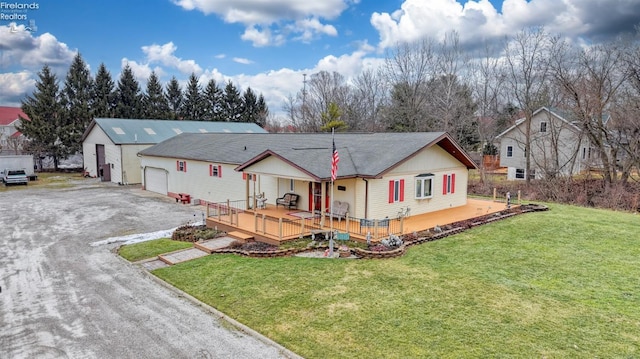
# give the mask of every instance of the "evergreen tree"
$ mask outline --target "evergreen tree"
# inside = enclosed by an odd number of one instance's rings
[[[32,96],[28,96],[22,102],[22,111],[27,115],[28,119],[21,118],[20,124],[16,128],[25,135],[29,141],[25,149],[30,153],[37,155],[38,158],[49,156],[53,157],[55,171],[57,170],[59,159],[65,158],[68,152],[60,145],[60,140],[58,135],[60,119],[62,110],[60,103],[58,82],[56,77],[46,64],[38,75],[39,79],[36,83],[36,88]],[[42,166],[42,162],[38,165]]]
[[[169,106],[169,119],[173,120],[182,119],[179,118],[183,101],[183,94],[180,86],[177,79],[173,76],[169,82],[166,89],[166,95]]]
[[[257,112],[258,116],[256,121],[254,122],[256,123],[260,126],[264,128],[266,126],[268,115],[269,117],[269,112],[268,107],[262,94],[260,94],[258,98],[257,108]]]
[[[70,67],[65,81],[65,85],[61,94],[61,101],[63,110],[63,114],[60,118],[59,136],[63,146],[72,154],[82,151],[82,136],[92,119],[92,113],[91,108],[94,97],[93,90],[94,92],[93,80],[86,64],[79,53],[77,53]]]
[[[198,83],[199,79],[193,72],[189,77],[189,81],[185,93],[185,97],[181,111],[181,118],[185,120],[202,120],[204,112],[201,90]]]
[[[245,91],[242,98],[243,107],[242,122],[252,123],[256,123],[259,116],[257,98],[255,94],[249,86]]]
[[[140,86],[138,82],[135,78],[131,69],[128,64],[124,68],[119,79],[116,94],[116,98],[117,100],[115,110],[115,118],[141,118],[141,104],[142,96]]]
[[[221,90],[214,79],[211,79],[208,83],[204,91],[203,98],[203,104],[204,112],[203,119],[207,121],[223,121],[221,117],[222,106],[221,104],[223,95]]]
[[[113,114],[115,106],[114,82],[104,63],[101,63],[95,77],[94,86],[94,97],[92,105],[93,118],[108,118],[113,117]]]
[[[226,86],[223,94],[222,109],[222,115],[223,121],[230,122],[242,122],[243,108],[243,101],[241,97],[240,93],[230,80]]]
[[[150,119],[168,119],[170,111],[169,105],[162,86],[154,70],[150,75],[147,82],[146,92],[143,96],[143,118]]]

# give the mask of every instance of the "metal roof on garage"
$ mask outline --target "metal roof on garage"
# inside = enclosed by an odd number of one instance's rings
[[[113,143],[118,145],[127,144],[154,144],[158,143],[182,133],[265,133],[267,132],[255,123],[221,122],[199,121],[160,120],[141,119],[97,118],[95,118],[84,133],[83,140],[97,124]]]

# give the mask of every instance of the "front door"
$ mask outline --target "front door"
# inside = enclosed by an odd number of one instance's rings
[[[310,182],[309,185],[309,203],[308,207],[310,212],[321,212],[322,206],[322,183]],[[330,199],[328,190],[325,191],[326,195],[325,200],[325,208],[329,208]]]

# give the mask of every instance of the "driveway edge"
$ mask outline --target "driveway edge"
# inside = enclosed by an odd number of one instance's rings
[[[175,294],[186,299],[203,308],[207,311],[237,328],[238,330],[247,334],[259,340],[264,343],[277,348],[285,357],[293,359],[304,359],[304,358],[276,342],[253,329],[239,322],[213,307],[201,301],[187,293],[179,289],[164,281],[138,265],[139,262],[133,263],[128,261],[120,256],[116,253],[114,253],[118,258],[128,264],[136,267],[148,277],[157,283],[170,290]]]

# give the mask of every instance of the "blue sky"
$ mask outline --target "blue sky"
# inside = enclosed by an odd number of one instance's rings
[[[264,95],[272,113],[279,113],[287,95],[293,95],[302,87],[303,73],[310,74],[323,70],[339,72],[349,78],[368,68],[375,68],[383,62],[384,52],[399,42],[412,41],[426,36],[438,39],[453,30],[459,32],[462,43],[471,46],[486,42],[499,41],[527,26],[544,25],[548,31],[585,43],[605,41],[618,34],[632,31],[634,25],[640,23],[640,0],[634,0],[393,0],[389,1],[369,0],[172,0],[132,1],[43,0],[39,1],[0,1],[0,105],[18,106],[26,94],[32,94],[37,73],[48,63],[62,81],[73,57],[78,50],[94,74],[100,63],[105,63],[115,81],[125,63],[131,66],[143,89],[150,72],[154,69],[164,84],[174,75],[183,84],[193,71],[205,83],[212,78],[221,83],[231,80],[242,89],[249,87]]]

